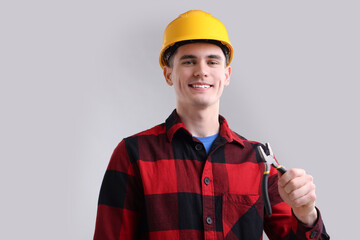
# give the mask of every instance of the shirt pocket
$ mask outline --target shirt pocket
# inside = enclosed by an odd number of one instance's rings
[[[222,212],[223,220],[222,220],[224,239],[226,240],[231,239],[252,240],[261,239],[263,231],[263,223],[264,207],[263,202],[259,195],[247,195],[228,193],[224,193],[222,196]]]

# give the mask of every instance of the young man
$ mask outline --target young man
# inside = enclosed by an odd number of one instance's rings
[[[118,145],[112,156],[101,187],[94,240],[119,239],[262,239],[263,229],[270,239],[329,239],[324,227],[319,211],[315,206],[315,189],[312,178],[301,169],[290,169],[283,175],[278,174],[275,169],[271,169],[268,189],[273,212],[271,217],[264,215],[264,203],[261,189],[264,164],[257,150],[259,143],[247,140],[231,130],[223,117],[219,115],[219,102],[224,88],[229,84],[231,72],[230,63],[234,54],[224,25],[209,14],[201,11],[190,11],[181,15],[167,26],[164,36],[164,41],[160,55],[160,64],[167,84],[175,88],[177,107],[164,123],[125,139]]]

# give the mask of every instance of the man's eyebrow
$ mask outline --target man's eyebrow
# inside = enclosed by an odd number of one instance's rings
[[[194,59],[198,58],[194,55],[190,54],[186,55],[182,55],[184,56],[180,57],[180,60],[189,59]],[[222,57],[219,55],[215,54],[211,54],[205,57],[207,58],[221,60],[222,60]]]
[[[218,60],[222,60],[223,58],[219,55],[211,54],[213,55],[208,55],[207,58],[217,59]]]
[[[189,59],[194,59],[198,58],[194,55],[188,54],[190,55],[183,55],[180,59],[180,60]]]

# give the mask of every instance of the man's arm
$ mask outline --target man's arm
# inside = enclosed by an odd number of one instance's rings
[[[139,234],[139,223],[141,215],[143,194],[142,195],[141,187],[137,172],[131,160],[131,154],[128,153],[126,146],[125,139],[116,148],[111,158],[103,180],[100,192],[98,206],[96,224],[94,236],[94,240],[136,239],[136,234]]]
[[[306,174],[304,170],[298,169],[289,169],[284,175],[278,174],[276,170],[272,168],[270,173],[269,182],[269,195],[272,207],[273,213],[271,217],[265,216],[264,229],[270,240],[281,239],[301,239],[308,240],[312,239],[321,240],[326,240],[330,239],[325,229],[320,212],[315,206],[315,192],[312,177]]]
[[[298,220],[305,224],[309,226],[313,226],[318,218],[317,210],[315,208],[316,195],[315,192],[315,185],[313,182],[313,177],[305,172],[303,169],[293,169],[288,170],[285,174],[281,175],[279,172],[278,190],[281,197],[292,209],[294,214]]]

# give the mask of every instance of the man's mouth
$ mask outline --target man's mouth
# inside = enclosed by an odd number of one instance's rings
[[[203,89],[208,88],[212,87],[212,85],[206,84],[189,84],[190,87],[195,88],[205,88]]]

